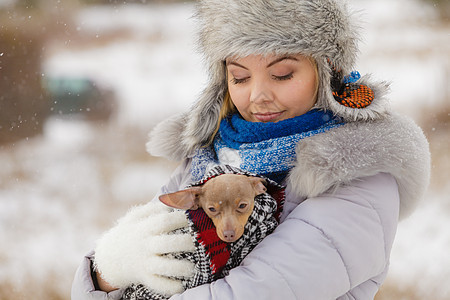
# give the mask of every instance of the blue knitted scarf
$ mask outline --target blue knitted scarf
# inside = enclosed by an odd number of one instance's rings
[[[269,178],[280,184],[284,182],[286,176],[295,163],[296,157],[295,152],[297,144],[301,139],[315,135],[344,124],[342,120],[329,112],[314,109],[300,116],[277,122],[270,122],[266,123],[245,121],[239,114],[234,114],[222,120],[219,130],[212,147],[198,149],[193,158],[192,165],[192,172],[193,180],[199,180],[210,169],[219,164],[228,164],[246,171],[261,175]]]

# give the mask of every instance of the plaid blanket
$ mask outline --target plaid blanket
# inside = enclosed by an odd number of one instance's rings
[[[191,261],[195,264],[194,275],[188,279],[181,279],[186,289],[192,288],[218,279],[227,275],[231,269],[239,265],[242,261],[264,237],[273,232],[279,222],[284,200],[284,188],[272,180],[266,178],[267,192],[256,197],[254,209],[248,220],[242,237],[234,243],[226,243],[219,239],[212,221],[202,209],[186,211],[189,227],[180,230],[189,230],[193,238],[196,250],[194,252],[167,254],[178,259],[186,259]],[[168,298],[149,289],[141,284],[134,284],[126,289],[122,299],[129,300],[159,300]],[[217,176],[224,174],[240,174],[248,176],[259,176],[230,166],[226,165],[216,167],[207,173],[203,179],[191,185],[198,186]]]

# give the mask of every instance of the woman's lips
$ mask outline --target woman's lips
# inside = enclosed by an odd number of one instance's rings
[[[254,113],[253,115],[258,121],[263,122],[271,122],[279,119],[279,117],[284,113],[282,112],[271,112],[267,113]]]

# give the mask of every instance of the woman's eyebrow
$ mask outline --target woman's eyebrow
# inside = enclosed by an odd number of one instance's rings
[[[295,57],[291,56],[285,56],[278,58],[271,62],[266,66],[268,68],[282,61],[287,60],[292,60],[297,61],[299,60]]]
[[[229,65],[234,65],[244,69],[248,70],[248,68],[234,61],[226,61],[226,65],[228,66]]]

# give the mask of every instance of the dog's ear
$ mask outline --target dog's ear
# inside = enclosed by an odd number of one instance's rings
[[[257,177],[250,177],[250,180],[255,190],[257,196],[258,195],[265,193],[267,190],[266,185],[265,187],[266,182],[263,178]]]
[[[202,187],[193,187],[187,189],[172,193],[166,194],[159,196],[160,201],[168,206],[179,209],[189,210],[193,210],[198,209],[198,199],[202,192]]]

